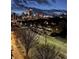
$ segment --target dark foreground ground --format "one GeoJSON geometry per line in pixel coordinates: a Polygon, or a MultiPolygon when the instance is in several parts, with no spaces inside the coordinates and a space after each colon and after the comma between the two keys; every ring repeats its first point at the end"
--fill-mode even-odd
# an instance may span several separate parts
{"type": "Polygon", "coordinates": [[[12,24],[11,28],[12,27],[11,37],[12,35],[12,44],[13,48],[12,48],[14,52],[12,54],[14,58],[15,59],[30,59],[28,58],[33,59],[44,59],[46,58],[46,54],[48,54],[47,57],[47,59],[50,59],[49,57],[51,56],[51,59],[61,59],[66,59],[67,53],[67,37],[66,39],[67,35],[67,19],[65,18],[60,18],[56,17],[56,18],[43,19],[39,20],[41,19],[36,20],[24,21],[18,21],[17,20],[18,24],[13,24],[12,22],[11,26],[12,24]],[[39,39],[37,41],[38,44],[34,43],[33,42],[37,42],[36,41],[31,38],[35,38],[33,37],[38,37],[35,39],[39,39]],[[27,50],[25,45],[27,45],[27,46],[31,48],[28,50],[28,53],[26,53],[26,49],[27,50]],[[30,44],[34,45],[30,47],[27,42],[31,43],[29,44],[32,45],[30,44]],[[42,55],[38,52],[39,50],[42,54],[42,55]],[[55,49],[52,49],[52,47],[55,47],[55,49]],[[29,56],[29,58],[27,57],[24,56],[29,56]],[[47,52],[45,51],[49,51],[49,53],[47,52]],[[55,55],[55,57],[52,57],[53,56],[55,55]],[[32,42],[30,40],[33,40],[32,42]],[[57,53],[57,54],[54,53],[58,52],[57,53]],[[14,42],[16,43],[13,43],[14,42]],[[43,45],[45,46],[42,46],[43,45]],[[50,50],[51,49],[53,50],[50,50]],[[38,57],[40,58],[37,58],[38,57]]]}

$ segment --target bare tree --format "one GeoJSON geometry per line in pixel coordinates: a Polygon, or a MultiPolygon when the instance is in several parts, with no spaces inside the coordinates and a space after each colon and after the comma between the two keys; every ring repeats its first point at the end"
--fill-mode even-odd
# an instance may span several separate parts
{"type": "Polygon", "coordinates": [[[25,48],[26,50],[26,54],[25,59],[29,59],[29,55],[28,55],[30,48],[34,47],[37,43],[37,38],[38,40],[37,34],[28,29],[22,29],[20,30],[17,31],[17,34],[18,32],[17,37],[21,39],[20,40],[25,48]]]}
{"type": "Polygon", "coordinates": [[[36,47],[36,52],[33,56],[32,54],[32,59],[58,59],[56,58],[60,59],[58,57],[59,53],[54,46],[52,47],[48,45],[40,45],[36,47]]]}

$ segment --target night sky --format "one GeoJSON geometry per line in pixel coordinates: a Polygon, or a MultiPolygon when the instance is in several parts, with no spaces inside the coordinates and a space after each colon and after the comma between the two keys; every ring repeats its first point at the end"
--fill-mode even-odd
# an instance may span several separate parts
{"type": "Polygon", "coordinates": [[[32,7],[34,7],[35,8],[48,10],[53,9],[58,9],[63,10],[61,9],[67,10],[67,0],[11,0],[11,9],[14,10],[18,10],[23,8],[19,6],[32,7]]]}
{"type": "Polygon", "coordinates": [[[27,6],[28,5],[30,7],[35,7],[41,9],[65,9],[66,11],[67,7],[66,4],[67,6],[67,0],[55,0],[57,1],[48,0],[48,3],[42,2],[43,3],[39,3],[35,1],[28,2],[27,6]]]}

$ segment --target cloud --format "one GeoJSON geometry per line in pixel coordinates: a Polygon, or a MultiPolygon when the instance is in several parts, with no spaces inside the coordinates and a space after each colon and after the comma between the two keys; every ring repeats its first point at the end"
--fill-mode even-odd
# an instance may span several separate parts
{"type": "Polygon", "coordinates": [[[50,1],[54,3],[57,1],[55,0],[10,0],[13,1],[17,4],[22,5],[25,3],[26,4],[31,1],[36,2],[39,4],[43,4],[42,3],[46,4],[50,4],[50,1]]]}
{"type": "Polygon", "coordinates": [[[37,3],[48,3],[48,0],[36,0],[37,3]]]}
{"type": "MultiPolygon", "coordinates": [[[[35,1],[40,4],[42,3],[49,4],[49,0],[27,0],[30,1],[35,1]]],[[[56,0],[51,0],[52,2],[56,2],[56,0]]]]}
{"type": "Polygon", "coordinates": [[[14,9],[24,9],[28,7],[35,7],[38,6],[38,7],[41,6],[45,6],[45,7],[52,4],[53,3],[57,1],[55,0],[11,0],[11,8],[14,9]],[[29,6],[29,5],[30,5],[31,6],[29,6]]]}

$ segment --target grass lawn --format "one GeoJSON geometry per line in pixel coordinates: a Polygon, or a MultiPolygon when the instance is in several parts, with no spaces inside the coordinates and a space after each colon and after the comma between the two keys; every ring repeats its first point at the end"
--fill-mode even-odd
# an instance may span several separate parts
{"type": "MultiPolygon", "coordinates": [[[[45,39],[46,39],[48,44],[52,46],[54,45],[57,49],[58,50],[60,50],[60,54],[61,53],[66,56],[67,52],[67,43],[65,42],[62,41],[64,40],[59,40],[58,38],[48,36],[44,35],[46,36],[40,36],[39,34],[39,40],[40,44],[44,44],[45,43],[45,39]]],[[[67,39],[63,39],[65,40],[67,39]]]]}

